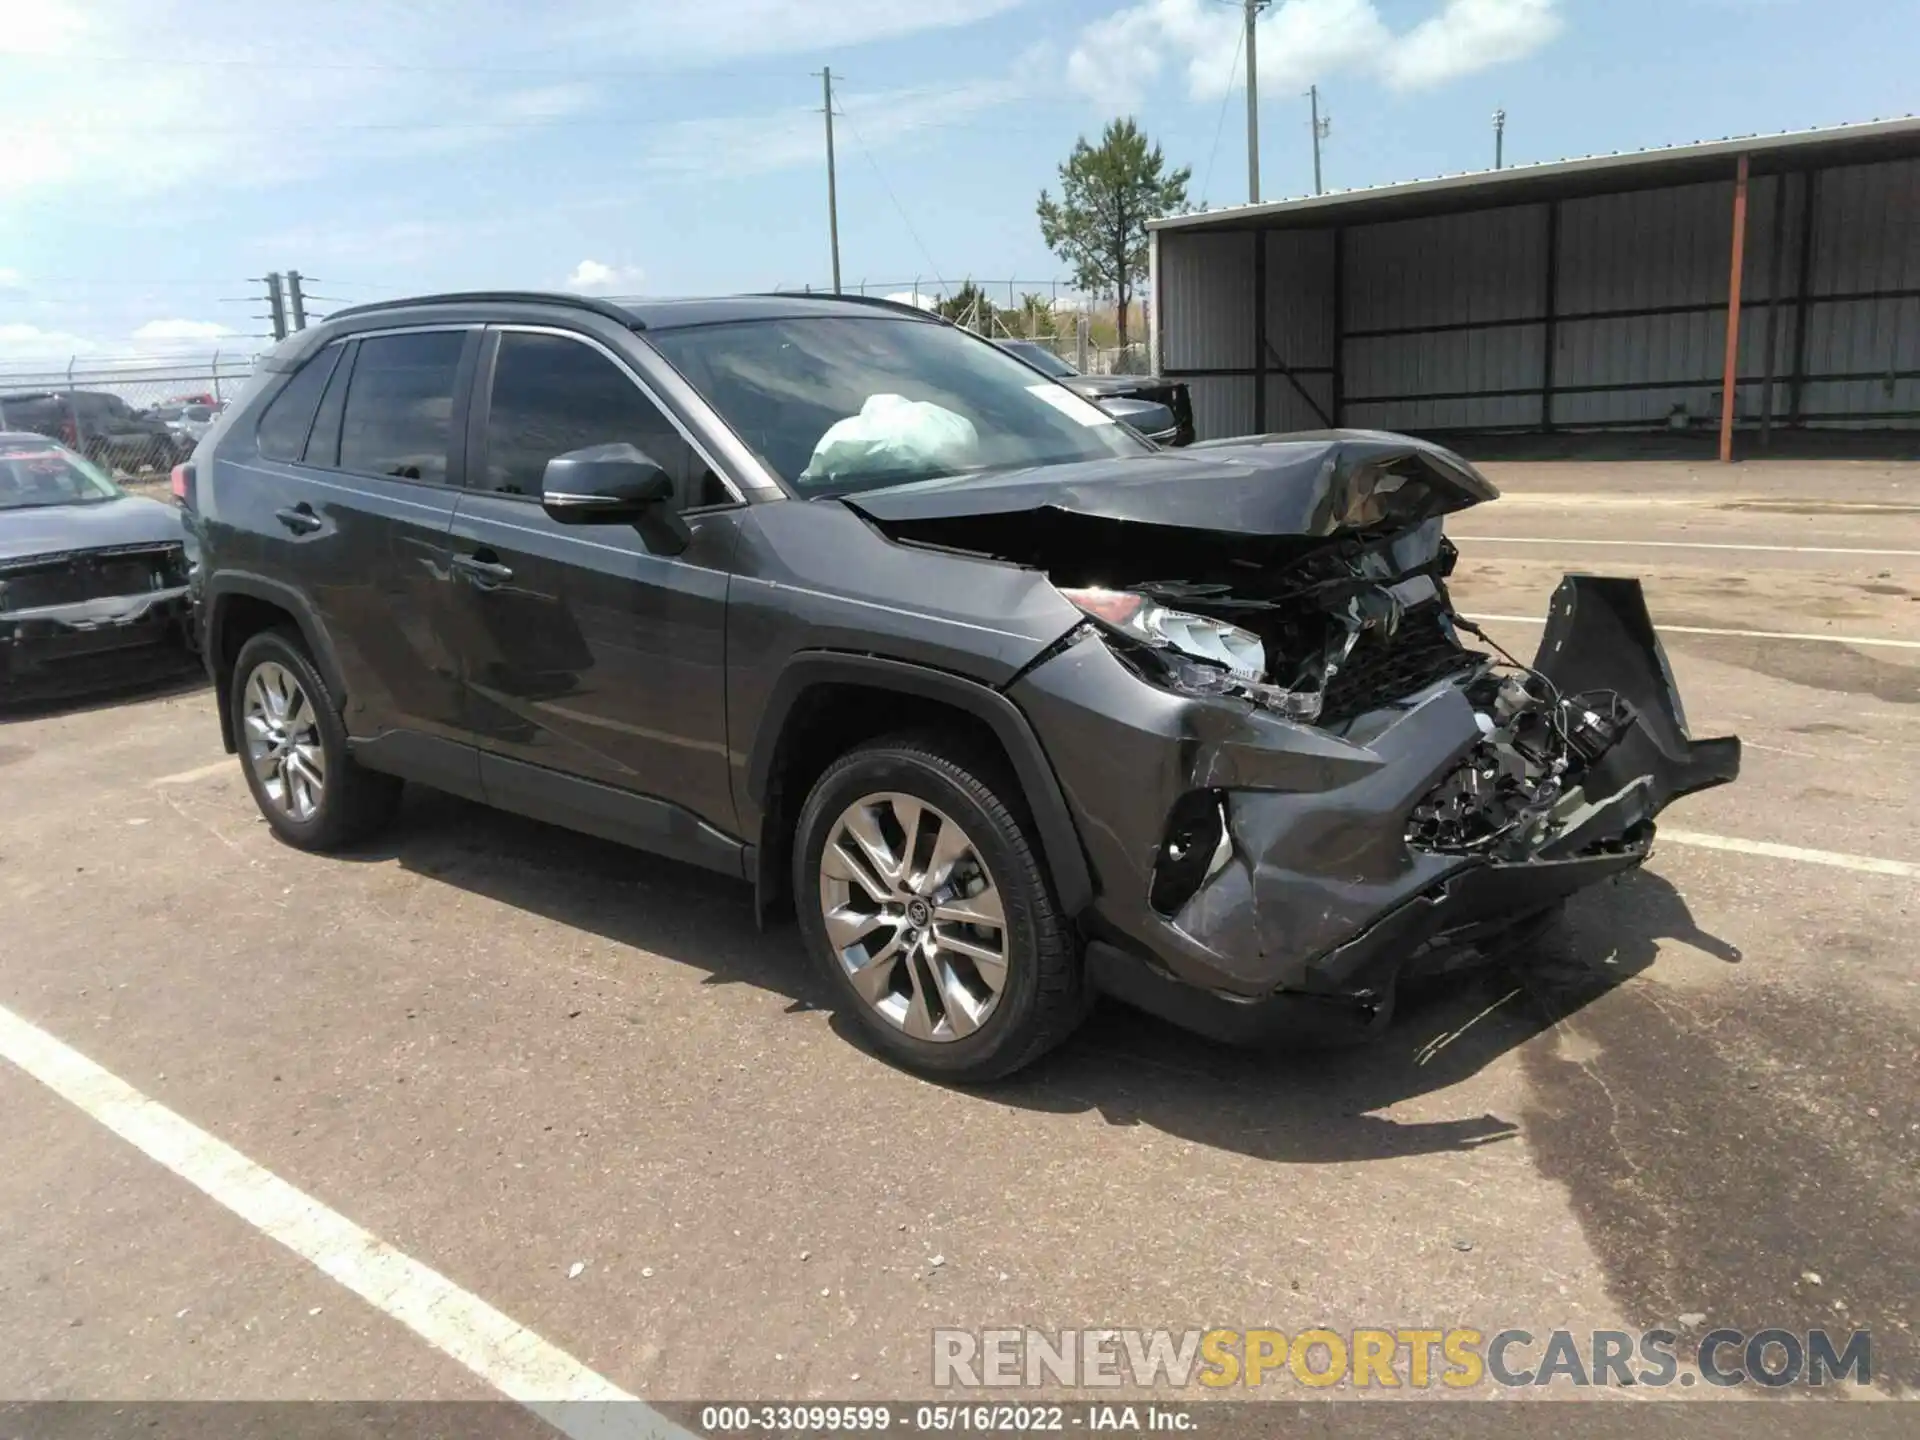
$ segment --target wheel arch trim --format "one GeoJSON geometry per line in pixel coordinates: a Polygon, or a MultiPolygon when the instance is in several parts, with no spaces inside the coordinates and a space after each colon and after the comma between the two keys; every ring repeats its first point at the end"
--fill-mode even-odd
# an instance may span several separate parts
{"type": "Polygon", "coordinates": [[[340,667],[326,632],[305,595],[283,582],[248,572],[227,571],[209,577],[205,587],[206,625],[202,642],[204,659],[215,685],[223,743],[230,754],[236,751],[230,689],[220,672],[224,625],[230,606],[225,602],[244,596],[274,605],[291,616],[337,707],[344,713],[346,694],[340,667]]]}
{"type": "Polygon", "coordinates": [[[748,761],[747,784],[750,801],[764,815],[767,811],[775,762],[793,710],[810,690],[839,683],[895,691],[951,706],[986,723],[1008,756],[1035,824],[1062,914],[1072,919],[1093,902],[1093,877],[1054,769],[1023,712],[1002,693],[986,685],[944,671],[884,657],[832,651],[802,651],[790,658],[768,695],[748,761]]]}

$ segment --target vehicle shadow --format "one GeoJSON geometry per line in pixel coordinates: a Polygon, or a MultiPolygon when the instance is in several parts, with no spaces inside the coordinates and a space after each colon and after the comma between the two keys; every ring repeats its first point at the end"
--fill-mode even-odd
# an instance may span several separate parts
{"type": "MultiPolygon", "coordinates": [[[[1732,964],[1739,950],[1698,927],[1680,894],[1661,876],[1642,871],[1575,898],[1566,915],[1511,955],[1473,974],[1452,977],[1402,1001],[1391,1026],[1369,1046],[1328,1050],[1246,1051],[1210,1042],[1113,1003],[1102,1003],[1074,1039],[1030,1070],[997,1085],[958,1092],[981,1104],[1068,1114],[1095,1112],[1113,1126],[1147,1125],[1197,1143],[1288,1164],[1338,1163],[1468,1149],[1517,1137],[1518,1121],[1489,1112],[1447,1113],[1445,1093],[1654,963],[1665,941],[1686,943],[1732,964]],[[1404,1105],[1416,1114],[1385,1114],[1404,1105]]],[[[784,997],[793,1011],[831,1008],[832,996],[803,953],[796,926],[757,929],[747,887],[725,877],[433,792],[411,791],[400,822],[381,843],[346,858],[397,861],[407,870],[700,971],[711,985],[749,984],[784,997]]],[[[836,1015],[832,1027],[858,1045],[856,1026],[836,1015]]]]}
{"type": "Polygon", "coordinates": [[[119,683],[94,687],[81,693],[15,700],[0,697],[0,725],[89,713],[129,703],[171,698],[210,688],[210,681],[195,657],[181,661],[177,672],[170,666],[158,675],[146,674],[119,683]]]}

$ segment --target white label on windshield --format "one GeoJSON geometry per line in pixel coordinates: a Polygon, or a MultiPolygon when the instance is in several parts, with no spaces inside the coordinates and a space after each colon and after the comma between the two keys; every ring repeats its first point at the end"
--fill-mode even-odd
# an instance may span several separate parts
{"type": "Polygon", "coordinates": [[[1116,424],[1114,420],[1095,405],[1063,386],[1048,381],[1027,387],[1029,393],[1052,406],[1084,426],[1091,427],[1116,424]]]}

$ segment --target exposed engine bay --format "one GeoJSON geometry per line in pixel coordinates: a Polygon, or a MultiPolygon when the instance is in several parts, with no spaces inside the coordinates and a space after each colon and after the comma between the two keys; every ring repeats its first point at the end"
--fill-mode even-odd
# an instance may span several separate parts
{"type": "Polygon", "coordinates": [[[1155,964],[1186,983],[1240,996],[1304,990],[1377,1004],[1372,971],[1486,926],[1521,919],[1646,858],[1655,815],[1675,797],[1734,779],[1740,765],[1737,739],[1693,740],[1636,580],[1569,575],[1556,591],[1534,661],[1515,658],[1455,610],[1447,587],[1457,559],[1443,517],[1497,493],[1459,456],[1405,437],[1349,432],[1194,447],[1126,474],[1074,483],[1070,467],[865,493],[847,501],[894,541],[977,555],[1040,571],[1086,618],[1013,693],[1039,726],[1106,727],[1099,743],[1054,760],[1069,788],[1101,808],[1109,832],[1087,840],[1117,930],[1157,935],[1155,964]],[[1109,672],[1127,673],[1187,705],[1147,708],[1130,724],[1109,672]],[[1150,826],[1160,839],[1149,852],[1123,838],[1150,826]]]}

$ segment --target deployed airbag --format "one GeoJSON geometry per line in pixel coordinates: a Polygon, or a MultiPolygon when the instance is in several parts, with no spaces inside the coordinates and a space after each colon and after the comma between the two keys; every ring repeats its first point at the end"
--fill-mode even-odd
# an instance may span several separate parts
{"type": "Polygon", "coordinates": [[[859,414],[841,420],[828,429],[816,445],[808,465],[799,478],[802,483],[869,474],[944,474],[978,465],[979,442],[976,429],[966,417],[931,402],[910,400],[898,394],[883,393],[868,397],[859,414]]]}

